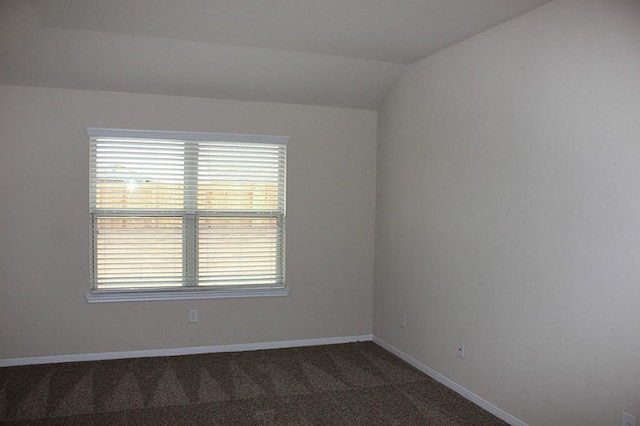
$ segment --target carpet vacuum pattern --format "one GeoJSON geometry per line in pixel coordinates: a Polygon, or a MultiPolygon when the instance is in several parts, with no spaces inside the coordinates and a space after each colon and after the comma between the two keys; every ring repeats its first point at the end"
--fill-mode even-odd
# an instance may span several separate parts
{"type": "Polygon", "coordinates": [[[142,424],[157,425],[477,425],[505,425],[502,421],[420,372],[372,342],[244,352],[84,362],[0,368],[0,422],[7,424],[62,425],[142,424]]]}

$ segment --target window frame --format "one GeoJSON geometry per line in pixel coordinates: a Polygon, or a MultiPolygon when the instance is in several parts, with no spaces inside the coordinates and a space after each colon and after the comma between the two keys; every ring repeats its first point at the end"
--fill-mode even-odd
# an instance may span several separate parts
{"type": "MultiPolygon", "coordinates": [[[[291,292],[285,280],[286,262],[286,161],[286,147],[290,138],[283,136],[198,132],[185,132],[87,127],[87,134],[92,147],[94,138],[131,138],[185,141],[185,151],[183,161],[187,162],[187,155],[194,155],[190,147],[199,148],[198,142],[221,142],[280,145],[285,147],[284,164],[279,164],[278,171],[284,173],[282,198],[277,198],[283,207],[277,213],[265,214],[259,210],[251,213],[236,211],[236,217],[272,217],[276,219],[278,232],[282,233],[282,238],[277,238],[276,265],[282,278],[282,283],[247,285],[214,285],[198,286],[187,280],[187,251],[193,249],[194,244],[198,244],[197,232],[186,232],[185,225],[198,229],[198,219],[212,217],[210,214],[199,215],[196,207],[182,209],[182,214],[173,209],[157,209],[157,217],[169,215],[183,218],[182,236],[183,240],[183,279],[181,287],[136,289],[96,289],[96,235],[94,228],[96,219],[102,215],[106,217],[110,214],[123,214],[145,216],[151,216],[148,212],[136,213],[134,209],[97,209],[92,187],[94,176],[95,159],[90,158],[90,201],[89,210],[90,232],[90,291],[85,295],[89,303],[106,302],[118,302],[164,300],[181,300],[222,298],[273,297],[286,296],[291,292]]],[[[198,180],[197,171],[185,174],[183,192],[187,193],[187,186],[198,180]]],[[[234,211],[219,210],[226,217],[234,217],[234,211]]]]}

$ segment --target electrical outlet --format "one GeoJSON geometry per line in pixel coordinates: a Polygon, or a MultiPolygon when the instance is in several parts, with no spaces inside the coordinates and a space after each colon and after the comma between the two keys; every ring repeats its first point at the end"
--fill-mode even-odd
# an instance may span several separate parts
{"type": "Polygon", "coordinates": [[[624,426],[636,426],[636,420],[635,416],[632,415],[623,411],[622,414],[622,421],[621,425],[624,426]]]}
{"type": "Polygon", "coordinates": [[[460,340],[458,344],[457,351],[457,356],[464,359],[465,357],[465,342],[462,340],[460,340]]]}
{"type": "Polygon", "coordinates": [[[404,329],[407,325],[407,318],[406,314],[403,313],[401,316],[400,321],[400,327],[404,329]]]}
{"type": "Polygon", "coordinates": [[[198,310],[196,309],[190,309],[189,314],[189,322],[193,323],[197,323],[198,321],[198,310]]]}

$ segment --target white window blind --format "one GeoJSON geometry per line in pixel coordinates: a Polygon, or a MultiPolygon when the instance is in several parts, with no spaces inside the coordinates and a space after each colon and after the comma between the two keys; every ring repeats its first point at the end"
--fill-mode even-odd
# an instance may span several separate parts
{"type": "Polygon", "coordinates": [[[246,290],[285,287],[286,137],[142,131],[89,128],[90,152],[91,282],[92,293],[224,290],[246,290]]]}

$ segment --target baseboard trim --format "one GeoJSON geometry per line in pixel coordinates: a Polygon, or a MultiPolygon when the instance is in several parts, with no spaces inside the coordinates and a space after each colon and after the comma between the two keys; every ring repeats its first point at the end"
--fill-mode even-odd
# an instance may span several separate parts
{"type": "Polygon", "coordinates": [[[5,367],[42,364],[118,359],[186,355],[209,353],[234,352],[286,348],[323,345],[348,343],[373,340],[373,335],[365,335],[347,336],[324,338],[294,340],[239,344],[160,349],[114,352],[80,354],[0,359],[0,367],[5,367]]]}
{"type": "Polygon", "coordinates": [[[380,338],[373,336],[373,342],[402,359],[416,368],[442,384],[446,386],[470,401],[504,421],[513,426],[528,426],[526,423],[496,406],[479,396],[434,370],[380,338]]]}

